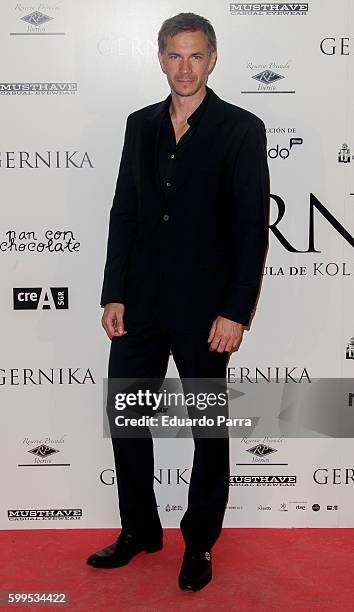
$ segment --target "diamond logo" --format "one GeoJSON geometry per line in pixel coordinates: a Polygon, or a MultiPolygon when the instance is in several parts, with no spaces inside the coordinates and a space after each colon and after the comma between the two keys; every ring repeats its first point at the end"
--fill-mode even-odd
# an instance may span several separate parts
{"type": "Polygon", "coordinates": [[[53,18],[48,16],[44,14],[39,11],[35,11],[23,17],[20,19],[31,24],[35,26],[38,26],[49,21],[53,19],[53,18]]]}
{"type": "Polygon", "coordinates": [[[257,80],[262,83],[269,84],[273,83],[281,79],[286,78],[276,73],[271,70],[265,70],[260,73],[256,75],[252,76],[252,78],[257,80]]]}
{"type": "Polygon", "coordinates": [[[210,553],[209,552],[205,552],[205,558],[210,561],[211,557],[210,553]]]}
{"type": "Polygon", "coordinates": [[[276,449],[274,449],[264,444],[259,444],[249,449],[245,449],[249,452],[259,457],[264,457],[274,452],[276,452],[276,449]]]}
{"type": "Polygon", "coordinates": [[[60,452],[56,449],[54,449],[46,445],[40,445],[35,448],[28,451],[29,452],[36,455],[40,457],[47,457],[55,453],[60,452]]]}

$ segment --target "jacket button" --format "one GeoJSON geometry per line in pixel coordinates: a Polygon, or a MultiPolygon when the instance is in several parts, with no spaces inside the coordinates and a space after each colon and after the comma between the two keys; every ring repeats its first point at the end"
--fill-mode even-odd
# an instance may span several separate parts
{"type": "Polygon", "coordinates": [[[170,215],[166,214],[163,216],[163,220],[165,221],[169,220],[169,216],[170,215]]]}

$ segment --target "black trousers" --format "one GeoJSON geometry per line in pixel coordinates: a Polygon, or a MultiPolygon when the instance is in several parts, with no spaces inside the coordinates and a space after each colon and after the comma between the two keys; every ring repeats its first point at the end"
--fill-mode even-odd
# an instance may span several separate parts
{"type": "MultiPolygon", "coordinates": [[[[171,350],[185,392],[184,380],[210,378],[225,380],[229,353],[211,352],[207,341],[209,330],[183,334],[174,332],[159,324],[155,323],[147,326],[128,328],[128,333],[122,337],[114,337],[111,342],[108,373],[108,379],[152,379],[164,382],[171,350]]],[[[211,548],[220,534],[229,493],[229,437],[197,437],[192,427],[194,446],[193,464],[188,494],[188,507],[181,520],[180,527],[186,546],[203,551],[211,548]]],[[[162,530],[154,490],[154,465],[153,440],[150,429],[146,427],[146,437],[117,437],[117,431],[114,427],[111,403],[107,401],[107,411],[111,432],[118,490],[119,505],[122,528],[137,534],[140,539],[147,544],[162,537],[162,530]]]]}

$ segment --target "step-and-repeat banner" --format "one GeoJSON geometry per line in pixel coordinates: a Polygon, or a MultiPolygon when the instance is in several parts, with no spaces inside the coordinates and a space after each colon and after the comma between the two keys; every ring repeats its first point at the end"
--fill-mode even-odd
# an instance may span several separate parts
{"type": "MultiPolygon", "coordinates": [[[[111,441],[103,436],[103,380],[106,375],[110,343],[100,325],[102,310],[99,304],[109,217],[121,154],[126,118],[130,112],[164,99],[170,91],[157,59],[157,33],[164,19],[186,10],[208,17],[218,38],[218,62],[208,84],[220,97],[259,115],[266,124],[271,182],[271,219],[270,244],[258,308],[250,331],[245,332],[242,345],[229,362],[229,383],[242,392],[246,384],[283,382],[282,418],[268,433],[255,427],[249,435],[232,439],[230,491],[225,527],[353,527],[354,465],[352,414],[354,394],[323,392],[316,401],[315,420],[309,385],[333,379],[351,379],[354,371],[354,145],[353,112],[354,6],[351,0],[313,0],[303,3],[254,3],[193,1],[49,0],[45,3],[4,0],[0,8],[1,73],[0,78],[1,129],[0,172],[2,200],[0,225],[1,299],[1,357],[0,364],[2,485],[0,527],[6,529],[108,527],[120,525],[111,441]],[[303,434],[293,434],[301,424],[303,434]]],[[[186,508],[193,453],[193,438],[155,440],[155,490],[164,527],[177,527],[186,508]]],[[[252,412],[262,417],[261,393],[252,412]]],[[[171,357],[168,376],[177,376],[171,357]]]]}

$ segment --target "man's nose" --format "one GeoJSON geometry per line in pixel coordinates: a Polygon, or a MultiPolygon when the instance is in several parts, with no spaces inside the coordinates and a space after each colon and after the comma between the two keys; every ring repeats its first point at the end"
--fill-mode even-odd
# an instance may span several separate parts
{"type": "Polygon", "coordinates": [[[191,72],[191,65],[190,60],[187,59],[185,60],[182,59],[181,65],[180,68],[181,72],[185,72],[187,73],[191,72]]]}

